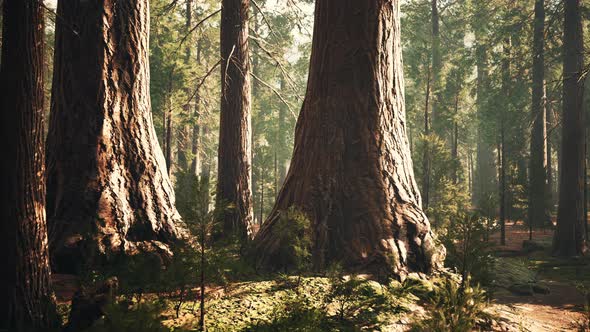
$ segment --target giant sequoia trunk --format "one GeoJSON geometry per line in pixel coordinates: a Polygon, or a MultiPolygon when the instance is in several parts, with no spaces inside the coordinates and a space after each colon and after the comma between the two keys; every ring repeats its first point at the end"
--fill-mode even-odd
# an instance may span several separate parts
{"type": "Polygon", "coordinates": [[[27,331],[31,329],[44,329],[57,326],[57,317],[51,291],[45,216],[45,194],[43,140],[43,63],[44,25],[41,0],[5,0],[3,4],[3,28],[0,79],[2,118],[0,122],[3,147],[1,162],[2,204],[0,209],[1,217],[1,250],[4,262],[3,277],[0,286],[0,329],[11,331],[27,331]]]}
{"type": "Polygon", "coordinates": [[[529,225],[544,225],[549,223],[549,217],[547,208],[548,196],[546,192],[547,188],[547,156],[546,121],[544,87],[544,21],[545,17],[544,0],[535,0],[535,11],[533,45],[532,112],[531,151],[529,180],[530,186],[529,195],[529,225]]]}
{"type": "Polygon", "coordinates": [[[311,252],[316,268],[321,268],[332,262],[341,262],[345,267],[367,271],[392,274],[401,277],[412,271],[429,272],[439,265],[442,252],[435,245],[429,223],[421,207],[420,196],[415,182],[406,131],[400,35],[399,1],[377,0],[362,1],[352,0],[317,0],[316,5],[310,72],[305,100],[296,127],[294,152],[288,174],[272,211],[253,242],[258,265],[271,268],[288,267],[290,260],[283,257],[285,247],[281,214],[291,207],[297,209],[309,219],[312,244],[311,252]]]}
{"type": "Polygon", "coordinates": [[[584,117],[582,105],[583,97],[583,81],[582,77],[583,65],[583,50],[582,25],[579,0],[565,0],[564,38],[563,47],[563,108],[562,131],[562,153],[560,163],[560,178],[559,201],[557,224],[554,241],[554,253],[561,256],[573,256],[583,254],[586,249],[585,235],[584,198],[584,137],[584,117]]]}
{"type": "Polygon", "coordinates": [[[57,270],[69,270],[79,263],[98,263],[91,260],[148,251],[169,255],[168,245],[179,237],[179,217],[174,205],[174,193],[166,171],[165,162],[153,127],[150,109],[148,51],[149,13],[148,0],[134,0],[114,2],[77,1],[61,0],[58,5],[55,60],[51,116],[47,143],[48,183],[47,200],[52,254],[57,270]]]}
{"type": "Polygon", "coordinates": [[[250,112],[251,104],[250,68],[248,46],[248,16],[249,0],[222,0],[220,44],[222,61],[221,70],[221,103],[218,160],[217,203],[234,207],[223,216],[223,226],[225,235],[233,234],[245,238],[250,231],[249,227],[253,219],[251,172],[251,116],[250,112]]]}

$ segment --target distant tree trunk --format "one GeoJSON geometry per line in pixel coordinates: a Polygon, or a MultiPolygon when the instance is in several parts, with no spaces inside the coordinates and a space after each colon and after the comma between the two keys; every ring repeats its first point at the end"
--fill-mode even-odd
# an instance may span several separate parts
{"type": "Polygon", "coordinates": [[[553,168],[552,153],[552,149],[551,134],[553,130],[553,116],[552,103],[550,99],[547,99],[545,104],[546,116],[546,151],[547,169],[546,167],[547,175],[547,185],[548,207],[548,213],[551,214],[554,212],[554,208],[555,202],[553,168]]]}
{"type": "Polygon", "coordinates": [[[472,193],[473,193],[473,175],[475,172],[473,168],[473,151],[469,151],[469,157],[467,160],[469,171],[469,192],[472,193]]]}
{"type": "Polygon", "coordinates": [[[453,131],[452,154],[452,158],[455,163],[452,174],[452,180],[454,184],[459,184],[459,171],[461,164],[459,159],[458,146],[459,142],[458,135],[459,137],[458,123],[457,116],[458,118],[459,104],[459,90],[455,93],[454,104],[455,114],[455,118],[453,122],[453,131]]]}
{"type": "Polygon", "coordinates": [[[1,161],[2,204],[1,211],[2,221],[0,230],[2,235],[0,242],[4,262],[3,277],[0,286],[1,303],[0,312],[0,329],[11,331],[45,330],[59,325],[51,289],[45,214],[45,194],[43,136],[44,91],[43,87],[44,23],[42,3],[38,0],[5,0],[3,4],[2,47],[0,77],[2,120],[0,121],[3,149],[1,161]]]}
{"type": "Polygon", "coordinates": [[[440,87],[440,74],[442,67],[442,61],[440,49],[440,21],[437,0],[431,0],[431,13],[432,35],[432,77],[431,88],[433,99],[431,108],[432,110],[432,128],[434,129],[434,133],[439,137],[443,138],[443,128],[441,118],[439,112],[441,100],[440,87]]]}
{"type": "Polygon", "coordinates": [[[584,204],[584,116],[582,107],[583,93],[583,82],[582,78],[583,64],[583,50],[582,25],[579,0],[565,0],[564,38],[563,47],[563,105],[562,128],[562,156],[560,166],[560,178],[559,203],[557,221],[557,227],[554,239],[554,253],[560,256],[575,256],[584,254],[587,248],[584,233],[585,228],[584,204]]]}
{"type": "MultiPolygon", "coordinates": [[[[190,166],[192,175],[199,176],[199,170],[201,166],[201,154],[203,149],[201,146],[202,139],[201,138],[201,127],[200,123],[201,119],[201,91],[197,90],[195,93],[195,99],[194,114],[192,130],[191,149],[192,157],[190,166]]],[[[201,39],[197,43],[197,51],[196,60],[198,65],[202,64],[201,63],[201,39]]]]}
{"type": "Polygon", "coordinates": [[[200,173],[201,181],[203,184],[203,189],[207,196],[206,199],[207,212],[209,211],[210,199],[210,189],[211,167],[213,160],[212,153],[208,153],[205,148],[206,147],[205,142],[210,132],[209,126],[203,125],[200,137],[200,141],[202,147],[199,152],[200,158],[202,160],[200,173]]]}
{"type": "MultiPolygon", "coordinates": [[[[286,105],[282,104],[279,106],[278,123],[278,151],[277,155],[278,173],[278,186],[282,186],[284,182],[286,175],[288,167],[288,155],[287,148],[288,150],[286,117],[287,114],[286,105]]],[[[281,79],[281,91],[284,92],[286,91],[286,86],[285,79],[283,76],[281,79]]]]}
{"type": "MultiPolygon", "coordinates": [[[[496,171],[494,163],[494,154],[492,146],[488,141],[487,133],[486,132],[488,125],[485,120],[488,110],[486,94],[489,88],[488,79],[487,52],[484,45],[476,45],[476,52],[477,77],[476,86],[477,95],[476,99],[478,128],[477,129],[477,141],[475,167],[475,172],[473,178],[473,203],[477,207],[488,217],[493,217],[488,209],[490,204],[490,199],[497,188],[496,175],[496,171]]],[[[476,35],[477,43],[481,42],[477,38],[481,36],[476,35]]]]}
{"type": "Polygon", "coordinates": [[[499,170],[498,174],[499,178],[499,199],[500,239],[501,245],[506,245],[506,239],[505,228],[507,211],[506,204],[507,200],[506,195],[507,190],[506,185],[506,169],[508,162],[507,163],[506,142],[506,112],[510,110],[511,108],[510,98],[512,86],[511,69],[511,40],[508,36],[504,41],[503,46],[502,73],[502,91],[505,98],[499,112],[500,142],[498,146],[498,164],[499,170]]]}
{"type": "Polygon", "coordinates": [[[262,224],[264,209],[264,185],[265,181],[264,176],[264,170],[261,166],[261,172],[260,191],[260,200],[259,215],[260,221],[262,224]]]}
{"type": "Polygon", "coordinates": [[[168,86],[167,95],[165,96],[166,100],[165,119],[165,134],[164,138],[165,142],[165,160],[166,168],[168,175],[172,174],[172,129],[173,131],[172,122],[173,122],[172,115],[172,102],[171,98],[172,92],[172,87],[173,73],[171,70],[168,80],[168,86]]]}
{"type": "Polygon", "coordinates": [[[500,241],[501,246],[506,244],[505,228],[506,218],[506,191],[505,148],[505,128],[504,121],[502,118],[500,126],[500,139],[497,148],[498,164],[499,172],[499,205],[500,241]]]}
{"type": "Polygon", "coordinates": [[[341,262],[344,267],[394,275],[401,277],[412,271],[429,272],[439,266],[443,248],[436,247],[429,223],[421,208],[420,197],[414,177],[406,133],[401,55],[399,2],[382,0],[316,0],[315,20],[308,85],[305,99],[296,127],[294,152],[288,174],[275,205],[254,241],[255,256],[259,266],[276,268],[289,267],[289,260],[284,260],[279,219],[282,212],[292,207],[303,213],[310,221],[309,229],[313,243],[311,252],[316,269],[321,269],[331,262],[341,262]]]}
{"type": "Polygon", "coordinates": [[[535,11],[533,45],[532,102],[532,126],[530,152],[529,195],[529,212],[528,214],[530,226],[541,226],[547,224],[549,220],[547,209],[547,196],[546,192],[547,186],[547,177],[546,124],[544,82],[544,21],[545,17],[544,0],[535,0],[535,11]]]}
{"type": "Polygon", "coordinates": [[[274,196],[276,197],[279,192],[279,190],[278,185],[279,187],[278,181],[279,165],[277,165],[277,152],[275,149],[274,158],[274,178],[273,176],[274,184],[273,188],[274,190],[274,196]]]}
{"type": "Polygon", "coordinates": [[[427,83],[425,95],[424,118],[424,141],[422,167],[422,206],[425,212],[428,209],[429,205],[430,181],[431,165],[430,145],[429,143],[430,137],[430,121],[429,117],[430,107],[431,81],[431,72],[430,67],[427,73],[427,83]]]}
{"type": "Polygon", "coordinates": [[[129,255],[147,251],[165,255],[171,254],[168,245],[179,237],[179,216],[174,205],[174,194],[152,122],[150,107],[148,49],[149,10],[148,0],[134,0],[102,3],[79,0],[63,0],[58,2],[58,9],[51,116],[47,142],[48,182],[47,199],[51,248],[56,270],[61,271],[74,271],[82,264],[100,264],[120,254],[129,255]]]}
{"type": "MultiPolygon", "coordinates": [[[[177,164],[179,169],[185,172],[189,170],[189,164],[187,156],[187,152],[190,144],[192,152],[192,138],[189,142],[188,137],[192,135],[189,130],[188,124],[184,121],[180,124],[177,136],[177,164]]],[[[189,34],[192,27],[192,0],[186,0],[185,9],[185,33],[189,34]]],[[[192,55],[190,42],[185,45],[185,53],[184,64],[187,68],[189,67],[192,55]]],[[[190,102],[183,106],[183,116],[187,119],[189,119],[191,115],[191,104],[190,102]]],[[[192,92],[189,88],[185,88],[185,93],[190,96],[192,92]]]]}
{"type": "Polygon", "coordinates": [[[223,222],[223,228],[226,235],[235,234],[243,238],[250,236],[250,225],[253,219],[253,213],[251,179],[251,120],[250,69],[248,43],[248,16],[249,0],[223,0],[221,16],[221,56],[222,60],[221,73],[221,103],[218,160],[217,203],[234,205],[232,211],[224,213],[223,222]]]}

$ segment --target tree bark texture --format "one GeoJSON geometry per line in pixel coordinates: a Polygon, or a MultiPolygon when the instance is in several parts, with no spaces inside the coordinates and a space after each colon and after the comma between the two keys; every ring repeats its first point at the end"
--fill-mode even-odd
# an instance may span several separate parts
{"type": "Polygon", "coordinates": [[[152,122],[149,92],[148,39],[149,31],[149,9],[147,0],[91,2],[81,0],[71,1],[61,0],[58,5],[58,11],[51,115],[47,146],[48,174],[48,207],[51,245],[55,266],[59,270],[68,270],[81,263],[100,263],[118,255],[129,255],[144,252],[153,252],[166,255],[170,254],[169,245],[181,235],[180,217],[176,211],[174,193],[152,122]]]}
{"type": "Polygon", "coordinates": [[[244,239],[251,234],[250,226],[253,218],[251,171],[251,89],[250,68],[248,44],[248,16],[249,0],[222,0],[220,44],[222,64],[221,69],[221,102],[218,159],[217,204],[231,204],[231,211],[224,213],[223,222],[224,235],[234,234],[244,239]]]}
{"type": "Polygon", "coordinates": [[[579,0],[564,0],[565,9],[563,53],[563,104],[562,127],[562,154],[560,162],[560,184],[557,223],[554,240],[554,251],[557,256],[574,256],[584,254],[587,248],[585,239],[584,194],[584,117],[582,105],[584,80],[581,79],[583,70],[583,50],[582,25],[579,0]]]}
{"type": "Polygon", "coordinates": [[[3,7],[2,48],[0,78],[2,119],[0,123],[3,146],[2,167],[2,206],[1,247],[4,262],[3,277],[0,286],[1,303],[0,314],[0,329],[16,331],[42,330],[58,326],[58,321],[50,281],[45,208],[45,193],[43,139],[44,94],[43,90],[44,24],[42,3],[38,0],[4,0],[3,7]]]}
{"type": "Polygon", "coordinates": [[[401,278],[413,271],[428,272],[438,267],[444,253],[435,244],[428,220],[421,207],[420,196],[414,177],[406,131],[400,34],[399,2],[382,0],[359,1],[353,0],[318,0],[316,4],[315,19],[310,68],[306,97],[296,127],[294,152],[287,176],[273,209],[254,241],[254,248],[259,266],[278,268],[284,265],[280,257],[281,245],[277,227],[280,214],[292,206],[303,213],[310,221],[312,244],[311,252],[315,268],[320,269],[332,262],[340,262],[347,268],[391,274],[401,278]]]}
{"type": "Polygon", "coordinates": [[[548,199],[547,190],[547,159],[545,98],[544,87],[544,21],[545,17],[544,0],[535,0],[535,9],[533,47],[532,98],[532,127],[530,153],[530,163],[529,182],[530,186],[529,193],[529,222],[531,226],[540,226],[550,223],[547,206],[548,199]]]}

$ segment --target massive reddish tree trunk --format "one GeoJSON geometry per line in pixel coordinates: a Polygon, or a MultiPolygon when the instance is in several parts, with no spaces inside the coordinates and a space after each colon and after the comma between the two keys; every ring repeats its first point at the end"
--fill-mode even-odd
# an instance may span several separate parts
{"type": "Polygon", "coordinates": [[[341,262],[345,267],[395,275],[402,277],[412,271],[428,272],[439,265],[442,251],[436,247],[429,223],[421,208],[420,197],[414,177],[406,132],[401,55],[399,1],[373,0],[366,1],[346,0],[317,0],[316,4],[314,33],[309,77],[306,96],[296,127],[294,152],[289,171],[274,208],[255,239],[254,248],[259,266],[278,268],[287,263],[281,259],[282,248],[279,219],[281,214],[292,206],[309,218],[313,245],[311,249],[315,267],[319,269],[332,262],[341,262]]]}
{"type": "Polygon", "coordinates": [[[174,205],[174,193],[166,171],[165,162],[153,127],[150,109],[148,51],[149,15],[148,0],[141,0],[93,2],[93,1],[59,1],[56,35],[56,46],[51,116],[47,146],[48,176],[48,211],[52,254],[58,270],[71,269],[82,263],[98,263],[115,255],[152,251],[169,255],[169,244],[179,237],[179,216],[174,205]]]}
{"type": "Polygon", "coordinates": [[[530,186],[529,193],[529,224],[540,226],[550,223],[547,206],[548,199],[547,192],[547,152],[545,99],[544,90],[544,21],[545,17],[544,0],[535,0],[535,11],[533,45],[532,111],[532,126],[530,152],[531,153],[529,179],[530,186]]]}
{"type": "Polygon", "coordinates": [[[0,328],[12,331],[27,331],[31,329],[44,329],[56,326],[58,321],[51,290],[45,215],[45,195],[43,137],[43,66],[44,22],[40,0],[5,0],[3,4],[3,39],[0,78],[2,118],[0,122],[3,147],[1,162],[2,204],[0,210],[2,221],[0,242],[4,262],[3,277],[0,286],[0,328]]]}
{"type": "Polygon", "coordinates": [[[230,204],[234,208],[225,213],[223,220],[224,235],[234,234],[245,238],[250,231],[249,227],[253,219],[251,172],[251,120],[250,69],[248,45],[248,16],[249,0],[222,0],[220,44],[222,64],[221,69],[221,103],[218,160],[217,204],[230,204]]]}
{"type": "Polygon", "coordinates": [[[586,250],[584,204],[584,137],[584,115],[582,106],[584,81],[582,77],[583,69],[583,34],[579,0],[565,0],[564,38],[563,47],[563,108],[562,131],[562,153],[560,163],[560,178],[559,201],[557,224],[554,240],[554,253],[561,256],[574,256],[584,254],[586,250]]]}

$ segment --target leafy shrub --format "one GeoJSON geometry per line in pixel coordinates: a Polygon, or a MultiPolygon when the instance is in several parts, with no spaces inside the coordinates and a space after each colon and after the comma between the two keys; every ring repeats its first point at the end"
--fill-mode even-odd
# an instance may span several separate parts
{"type": "Polygon", "coordinates": [[[331,278],[331,288],[325,297],[324,301],[330,305],[335,311],[334,319],[345,326],[354,327],[370,326],[378,323],[381,314],[395,314],[403,312],[407,310],[402,304],[403,296],[405,291],[403,287],[391,287],[353,275],[349,276],[333,275],[331,278]]]}
{"type": "Polygon", "coordinates": [[[171,329],[161,324],[160,313],[164,308],[162,304],[155,302],[141,302],[136,304],[130,305],[124,301],[110,304],[106,307],[104,317],[99,320],[90,328],[85,332],[111,332],[115,331],[136,332],[169,332],[171,329]]]}
{"type": "Polygon", "coordinates": [[[484,285],[490,285],[492,281],[494,262],[494,258],[490,250],[491,244],[483,240],[489,231],[485,219],[476,214],[461,214],[451,223],[446,232],[441,234],[441,239],[447,250],[446,265],[457,269],[457,270],[465,280],[468,276],[472,276],[475,281],[484,285]]]}
{"type": "MultiPolygon", "coordinates": [[[[415,147],[412,151],[412,155],[414,162],[417,179],[420,188],[424,188],[423,182],[425,177],[424,168],[417,165],[423,165],[425,149],[428,149],[429,162],[430,166],[428,170],[429,174],[429,188],[428,192],[429,200],[428,209],[425,211],[434,228],[441,229],[447,227],[451,219],[461,211],[468,209],[471,203],[470,201],[469,192],[466,187],[467,181],[460,181],[456,184],[453,180],[454,174],[460,167],[457,160],[452,156],[451,151],[446,141],[434,133],[427,135],[421,134],[415,147]]],[[[458,172],[457,177],[463,176],[458,172]]]]}
{"type": "Polygon", "coordinates": [[[311,265],[311,255],[310,251],[312,243],[311,238],[310,221],[305,215],[294,207],[288,209],[280,212],[279,219],[276,223],[274,230],[277,241],[281,245],[277,254],[277,265],[282,267],[286,270],[291,269],[298,271],[303,271],[308,270],[311,265]]]}
{"type": "Polygon", "coordinates": [[[324,307],[312,306],[310,297],[302,296],[299,292],[289,291],[285,301],[276,307],[270,321],[266,322],[258,322],[243,330],[248,331],[258,331],[262,332],[267,331],[298,331],[302,332],[323,331],[328,331],[335,330],[331,327],[324,307]]]}
{"type": "Polygon", "coordinates": [[[432,293],[427,305],[429,317],[416,323],[411,330],[415,331],[446,332],[446,331],[463,332],[471,331],[479,324],[490,318],[490,315],[484,312],[488,303],[485,292],[477,286],[471,287],[469,277],[464,281],[463,285],[458,281],[448,276],[438,281],[434,290],[432,293]]]}

